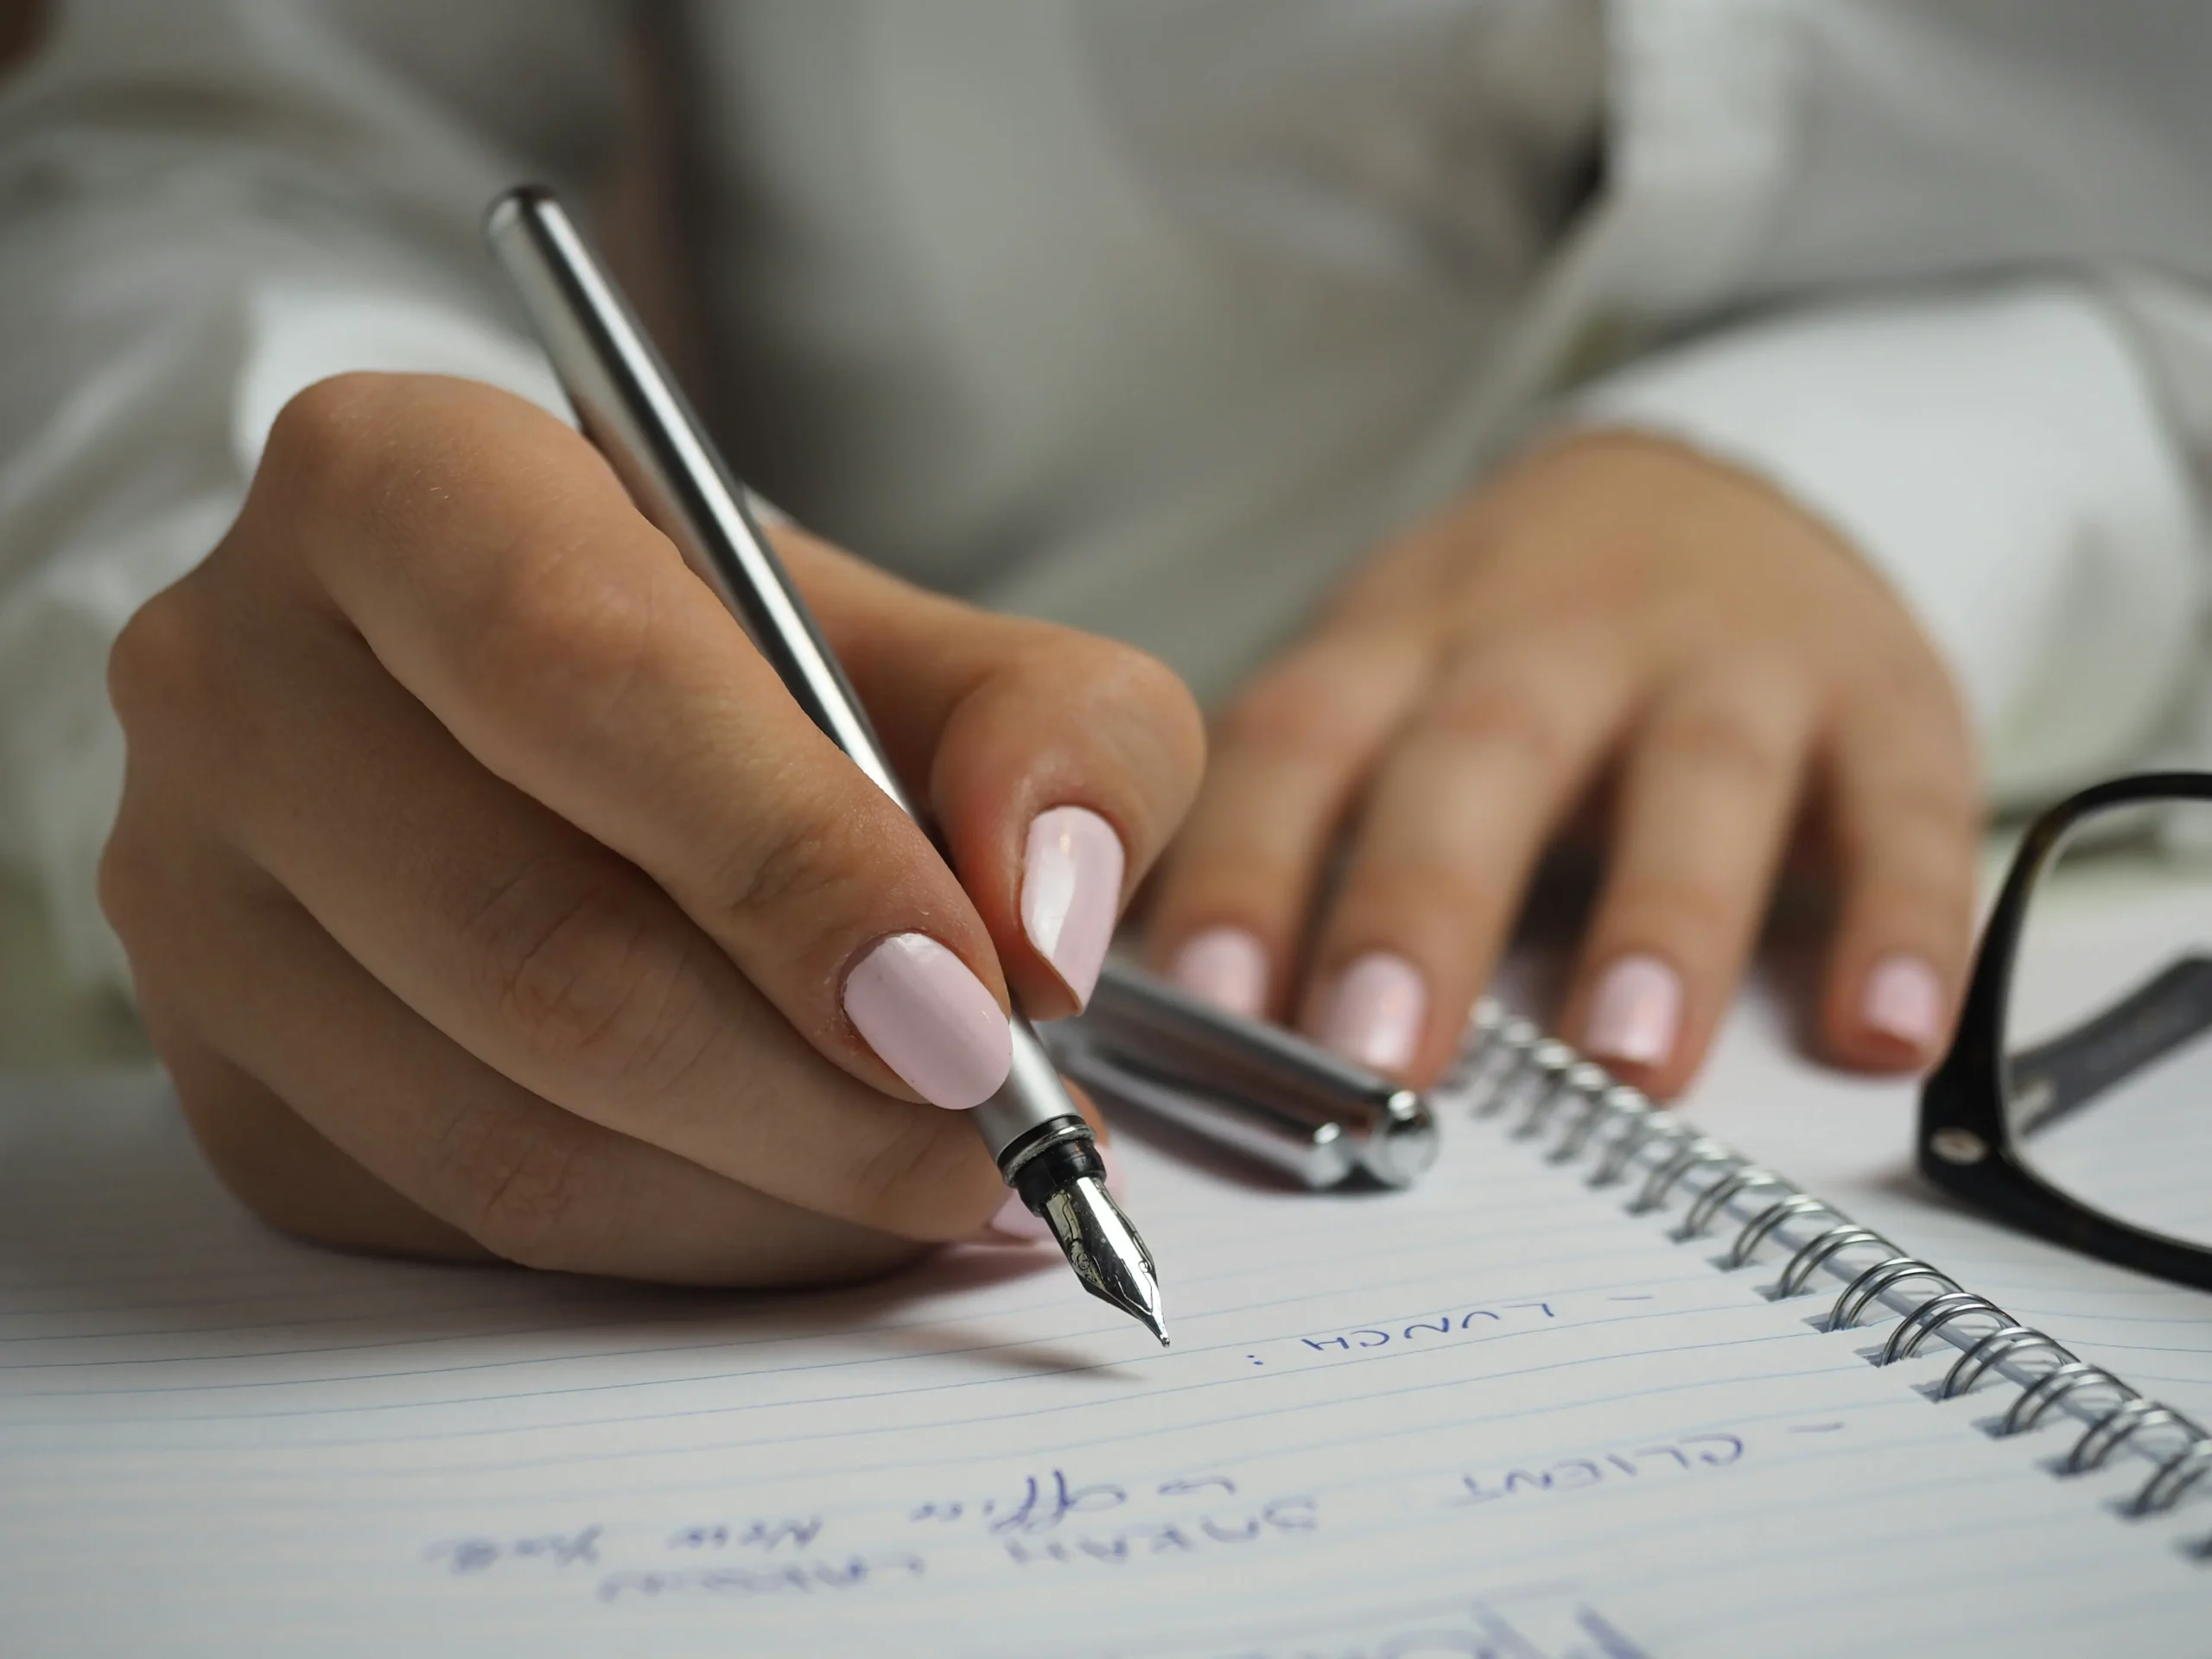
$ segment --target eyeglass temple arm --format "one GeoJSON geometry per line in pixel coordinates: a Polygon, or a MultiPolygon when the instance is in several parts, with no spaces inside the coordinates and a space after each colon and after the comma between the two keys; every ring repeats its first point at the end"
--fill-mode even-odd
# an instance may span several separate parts
{"type": "Polygon", "coordinates": [[[2043,1129],[2134,1072],[2212,1027],[2212,957],[2192,954],[2177,958],[2132,992],[2072,1030],[2008,1056],[2009,1092],[2015,1104],[2014,1132],[2025,1136],[2043,1129]]]}

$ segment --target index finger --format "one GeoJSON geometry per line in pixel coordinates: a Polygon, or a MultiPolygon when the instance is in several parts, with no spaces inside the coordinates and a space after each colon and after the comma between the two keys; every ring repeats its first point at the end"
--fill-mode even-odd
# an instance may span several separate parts
{"type": "Polygon", "coordinates": [[[736,622],[632,505],[611,472],[579,436],[530,404],[485,386],[426,377],[350,376],[309,389],[279,419],[247,515],[272,514],[271,531],[245,544],[296,544],[306,573],[392,674],[486,767],[645,871],[820,1052],[875,1088],[957,1108],[978,1104],[1002,1083],[1011,1059],[1004,988],[990,939],[973,906],[925,835],[808,721],[736,622]]]}
{"type": "Polygon", "coordinates": [[[1044,1019],[1074,1013],[1087,998],[1120,912],[1176,829],[1197,790],[1205,757],[1205,734],[1193,698],[1164,664],[1123,643],[1031,619],[992,613],[912,588],[804,534],[786,530],[778,538],[902,775],[926,781],[925,798],[947,854],[996,946],[1001,965],[1027,1012],[1044,1019]]]}

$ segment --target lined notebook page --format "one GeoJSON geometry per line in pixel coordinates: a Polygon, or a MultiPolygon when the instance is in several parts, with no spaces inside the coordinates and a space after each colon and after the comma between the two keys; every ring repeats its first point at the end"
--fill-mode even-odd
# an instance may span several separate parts
{"type": "Polygon", "coordinates": [[[1166,1271],[1173,1352],[1077,1293],[1055,1257],[967,1251],[893,1283],[824,1296],[747,1299],[335,1257],[267,1236],[211,1187],[149,1080],[10,1088],[0,1121],[0,1651],[45,1654],[911,1654],[1218,1656],[1994,1654],[2202,1652],[2212,1577],[2177,1554],[2175,1527],[2114,1518],[2115,1483],[2056,1480],[2038,1467],[2057,1442],[1987,1438],[1986,1395],[1937,1407],[1916,1390],[1944,1362],[1871,1368],[1864,1334],[1815,1332],[1810,1300],[1774,1304],[1651,1217],[1632,1217],[1494,1128],[1452,1114],[1442,1165],[1414,1194],[1328,1198],[1244,1188],[1128,1144],[1135,1205],[1166,1271]]]}

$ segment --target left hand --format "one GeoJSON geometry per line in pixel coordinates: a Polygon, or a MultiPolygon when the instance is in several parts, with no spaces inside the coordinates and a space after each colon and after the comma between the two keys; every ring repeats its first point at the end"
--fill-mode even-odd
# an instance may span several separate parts
{"type": "Polygon", "coordinates": [[[1970,950],[1980,793],[1967,727],[1946,669],[1897,595],[1832,530],[1760,480],[1671,442],[1628,433],[1574,435],[1534,453],[1379,556],[1354,579],[1313,632],[1249,685],[1221,721],[1206,785],[1164,874],[1149,932],[1154,957],[1190,987],[1231,1006],[1294,1020],[1343,1052],[1420,1084],[1448,1060],[1548,840],[1596,784],[1612,783],[1607,871],[1559,1023],[1568,1039],[1656,1095],[1675,1093],[1694,1073],[1738,981],[1801,812],[1835,859],[1842,888],[1818,1026],[1833,1058],[1869,1070],[1918,1067],[1941,1052],[1970,950]],[[1340,882],[1323,914],[1313,913],[1333,852],[1350,827],[1340,882]]]}

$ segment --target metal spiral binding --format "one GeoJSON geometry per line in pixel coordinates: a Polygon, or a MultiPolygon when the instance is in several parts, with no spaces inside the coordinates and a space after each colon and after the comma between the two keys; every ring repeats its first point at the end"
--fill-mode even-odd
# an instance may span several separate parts
{"type": "Polygon", "coordinates": [[[1861,1272],[1840,1292],[1826,1325],[1829,1331],[1853,1329],[1859,1317],[1885,1293],[1894,1285],[1916,1278],[1927,1278],[1949,1287],[1954,1293],[1960,1289],[1955,1281],[1917,1257],[1899,1255],[1880,1262],[1861,1272]]]}
{"type": "Polygon", "coordinates": [[[2005,1436],[2030,1431],[2050,1408],[2071,1392],[2100,1381],[2111,1386],[2124,1397],[2136,1397],[2135,1390],[2106,1369],[2077,1359],[2060,1364],[2020,1392],[2001,1421],[1998,1433],[2005,1436]]]}
{"type": "Polygon", "coordinates": [[[1546,1077],[1529,1097],[1522,1120],[1512,1133],[1515,1139],[1535,1139],[1543,1135],[1554,1113],[1567,1101],[1601,1094],[1612,1080],[1604,1069],[1588,1061],[1576,1060],[1555,1075],[1546,1077]]]}
{"type": "Polygon", "coordinates": [[[1616,1084],[1591,1096],[1583,1114],[1564,1135],[1550,1156],[1551,1162],[1569,1163],[1579,1159],[1601,1121],[1626,1121],[1649,1114],[1654,1109],[1642,1092],[1629,1085],[1616,1084]]]}
{"type": "Polygon", "coordinates": [[[1748,1264],[1758,1246],[1775,1228],[1796,1217],[1825,1211],[1833,1215],[1836,1213],[1822,1201],[1801,1192],[1793,1192],[1789,1196],[1766,1208],[1745,1224],[1722,1260],[1723,1269],[1731,1271],[1748,1264]]]}
{"type": "Polygon", "coordinates": [[[1893,1250],[1894,1247],[1873,1231],[1847,1220],[1813,1237],[1793,1255],[1781,1274],[1775,1294],[1777,1300],[1789,1300],[1808,1287],[1811,1274],[1835,1254],[1860,1244],[1878,1244],[1893,1250]]]}
{"type": "Polygon", "coordinates": [[[2124,1402],[2089,1427],[2064,1460],[2063,1468],[2071,1474],[2100,1467],[2121,1444],[2139,1429],[2164,1422],[2193,1427],[2182,1414],[2150,1401],[2139,1398],[2124,1402]]]}
{"type": "Polygon", "coordinates": [[[1787,1185],[1783,1179],[1756,1166],[1746,1165],[1714,1183],[1692,1202],[1681,1227],[1672,1235],[1680,1242],[1703,1236],[1714,1219],[1729,1201],[1740,1193],[1761,1187],[1787,1185]]]}
{"type": "MultiPolygon", "coordinates": [[[[2123,1510],[2133,1516],[2170,1512],[2192,1491],[2212,1488],[2212,1434],[2180,1413],[2146,1398],[2109,1370],[2082,1360],[2050,1336],[2017,1322],[2001,1308],[1777,1174],[1705,1135],[1523,1018],[1487,998],[1477,1007],[1459,1055],[1440,1089],[1483,1118],[1513,1117],[1512,1139],[1535,1141],[1558,1129],[1548,1161],[1588,1164],[1587,1185],[1600,1191],[1643,1176],[1626,1208],[1634,1215],[1663,1211],[1671,1194],[1692,1182],[1684,1219],[1670,1236],[1683,1243],[1707,1236],[1746,1197],[1757,1205],[1716,1262],[1724,1272],[1749,1267],[1763,1246],[1778,1238],[1790,1250],[1770,1294],[1781,1300],[1805,1294],[1823,1268],[1845,1282],[1821,1326],[1842,1332],[1881,1306],[1901,1313],[1872,1363],[1884,1366],[1908,1360],[1939,1336],[1961,1351],[1932,1394],[1942,1401],[1968,1394],[1993,1370],[2020,1390],[1989,1432],[2001,1439],[2032,1432],[2056,1409],[2086,1425],[2056,1466],[2068,1476],[2101,1469],[2131,1443],[2154,1465],[2123,1510]],[[1907,1307],[1893,1299],[1898,1287],[1924,1278],[1935,1288],[1907,1307]],[[1838,1260],[1854,1249],[1882,1253],[1865,1268],[1843,1266],[1838,1260]],[[2053,1357],[2048,1370],[2023,1371],[2021,1362],[2043,1353],[2053,1357]],[[1970,1318],[1990,1322],[1980,1335],[1948,1329],[1970,1318]],[[2109,1392],[2111,1404],[2078,1403],[2094,1391],[2109,1392]]],[[[2212,1535],[2184,1546],[2197,1560],[2212,1560],[2212,1535]]]]}
{"type": "Polygon", "coordinates": [[[1875,1363],[1883,1366],[1911,1357],[1922,1343],[1955,1319],[1979,1313],[1995,1317],[2001,1325],[2011,1321],[1993,1303],[1974,1293],[1957,1289],[1932,1298],[1902,1318],[1891,1332],[1875,1363]]]}
{"type": "Polygon", "coordinates": [[[1662,1207],[1666,1196],[1684,1175],[1704,1165],[1743,1161],[1718,1142],[1700,1135],[1654,1170],[1637,1199],[1630,1206],[1630,1214],[1647,1213],[1662,1207]]]}
{"type": "Polygon", "coordinates": [[[1488,1102],[1478,1110],[1480,1116],[1495,1116],[1509,1113],[1515,1107],[1542,1097],[1580,1058],[1569,1046],[1549,1038],[1541,1038],[1520,1049],[1500,1075],[1488,1102]]]}
{"type": "Polygon", "coordinates": [[[1938,1389],[1937,1398],[1944,1401],[1969,1391],[1991,1366],[2023,1348],[2045,1349],[2060,1356],[2059,1363],[2068,1363],[2077,1357],[2052,1338],[2026,1326],[2008,1323],[1986,1335],[1961,1354],[1938,1389]]]}
{"type": "Polygon", "coordinates": [[[2212,1471],[2212,1440],[2201,1439],[2186,1443],[2183,1450],[2160,1465],[2130,1507],[2130,1513],[2138,1516],[2163,1512],[2172,1508],[2193,1484],[2212,1471]]]}

